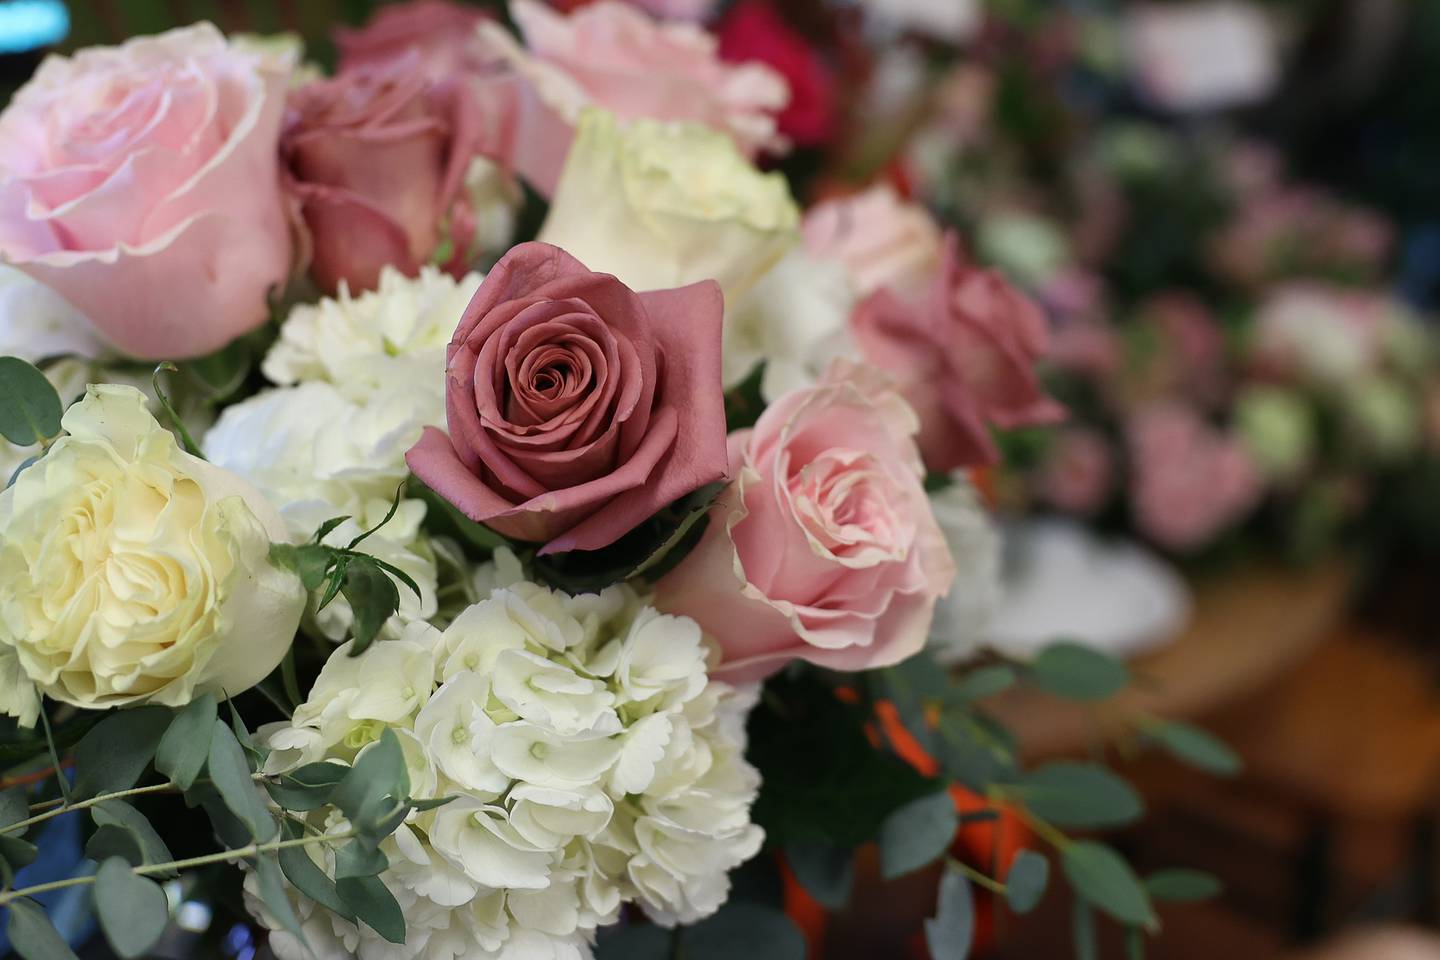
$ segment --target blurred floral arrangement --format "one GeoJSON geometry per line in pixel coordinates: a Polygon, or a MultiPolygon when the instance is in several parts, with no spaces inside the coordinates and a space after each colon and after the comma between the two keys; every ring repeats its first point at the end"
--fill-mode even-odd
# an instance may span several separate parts
{"type": "MultiPolygon", "coordinates": [[[[884,170],[892,157],[855,133],[893,110],[904,93],[880,53],[950,57],[980,12],[965,4],[510,3],[506,17],[433,0],[382,8],[365,26],[337,32],[333,72],[308,62],[294,37],[227,36],[206,23],[48,59],[0,115],[0,430],[8,484],[0,495],[0,903],[10,944],[26,960],[57,960],[83,932],[63,923],[56,896],[84,893],[111,948],[123,958],[146,955],[170,927],[175,906],[194,894],[242,908],[281,959],[803,956],[800,902],[841,910],[850,898],[855,849],[878,843],[886,880],[942,864],[934,916],[922,935],[934,957],[963,957],[979,942],[977,904],[1027,914],[1046,893],[1050,850],[1074,892],[1076,936],[1089,943],[1097,911],[1129,929],[1134,949],[1159,928],[1154,902],[1214,891],[1212,880],[1182,869],[1139,877],[1109,845],[1067,831],[1124,825],[1142,812],[1135,792],[1097,763],[1021,767],[1018,747],[981,702],[1020,682],[1060,696],[1103,700],[1125,684],[1124,664],[1069,643],[1015,663],[979,655],[1000,547],[972,474],[995,469],[1018,431],[1060,422],[1066,409],[1042,386],[1038,366],[1053,344],[1045,309],[993,269],[884,170]],[[73,858],[42,863],[60,823],[85,822],[73,858]],[[732,875],[789,878],[783,892],[732,875]]],[[[1236,498],[1250,483],[1206,429],[1173,417],[1146,426],[1145,444],[1214,459],[1236,498]]],[[[1200,729],[1136,716],[1136,736],[1217,774],[1236,758],[1200,729]]],[[[1008,243],[1026,253],[1010,270],[1048,305],[1056,290],[1029,260],[1026,225],[981,229],[975,249],[997,263],[1008,243]]],[[[1271,343],[1277,370],[1309,361],[1271,343]]]]}

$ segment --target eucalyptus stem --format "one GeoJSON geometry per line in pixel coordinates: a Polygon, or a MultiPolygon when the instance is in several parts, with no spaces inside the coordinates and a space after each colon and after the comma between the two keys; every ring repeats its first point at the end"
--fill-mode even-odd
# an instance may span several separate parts
{"type": "Polygon", "coordinates": [[[970,881],[983,888],[1002,897],[1007,895],[1007,889],[1006,885],[953,857],[947,857],[947,862],[949,866],[966,876],[970,881]]]}
{"type": "MultiPolygon", "coordinates": [[[[129,797],[179,791],[178,785],[168,781],[163,783],[100,794],[86,800],[70,803],[68,798],[43,801],[31,806],[31,811],[38,811],[28,818],[0,828],[0,835],[22,832],[31,826],[68,813],[86,809],[109,800],[123,799],[129,797]]],[[[252,780],[261,781],[267,779],[264,774],[252,774],[252,780]]]]}
{"type": "MultiPolygon", "coordinates": [[[[65,773],[61,767],[60,757],[56,746],[48,716],[42,699],[39,712],[39,716],[42,723],[47,745],[53,765],[57,775],[57,784],[64,802],[69,803],[69,787],[65,773]]],[[[37,698],[40,694],[37,687],[37,698]]]]}
{"type": "MultiPolygon", "coordinates": [[[[337,834],[307,837],[263,843],[252,843],[242,847],[187,859],[144,865],[132,868],[133,875],[142,877],[157,874],[163,874],[240,859],[244,859],[266,853],[323,842],[337,842],[349,839],[354,836],[353,830],[337,834]]],[[[93,884],[96,880],[95,874],[62,879],[7,892],[0,894],[0,907],[13,900],[59,889],[93,884]]]]}

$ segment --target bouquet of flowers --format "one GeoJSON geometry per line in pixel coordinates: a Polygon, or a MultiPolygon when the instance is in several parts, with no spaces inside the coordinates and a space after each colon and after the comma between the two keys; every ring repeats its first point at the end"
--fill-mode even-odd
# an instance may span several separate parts
{"type": "MultiPolygon", "coordinates": [[[[0,116],[0,422],[8,482],[0,499],[0,707],[11,719],[1,743],[0,858],[10,944],[28,960],[72,955],[34,896],[83,887],[115,953],[144,956],[202,876],[238,894],[280,958],[562,958],[669,955],[671,946],[799,957],[804,943],[773,897],[732,891],[731,872],[750,862],[787,868],[823,904],[846,902],[854,848],[878,840],[886,878],[950,858],[927,935],[935,956],[965,956],[973,940],[972,882],[1024,913],[1044,894],[1049,861],[1031,849],[977,865],[947,854],[965,823],[1019,817],[1056,853],[1078,895],[1077,930],[1099,909],[1141,934],[1158,926],[1151,899],[1205,894],[1208,878],[1169,870],[1143,881],[1105,844],[1062,832],[1127,823],[1141,812],[1133,790],[1097,765],[1064,763],[1023,771],[1014,744],[978,702],[1021,680],[1082,700],[1107,697],[1126,681],[1124,666],[1064,643],[1027,665],[975,658],[998,565],[997,540],[967,472],[1000,460],[994,432],[1061,419],[1033,369],[1049,340],[1044,314],[999,273],[977,265],[931,215],[883,184],[801,210],[784,175],[756,167],[791,144],[791,81],[764,62],[731,62],[704,28],[608,1],[564,13],[530,0],[512,0],[514,32],[476,10],[433,2],[393,7],[338,39],[339,67],[327,77],[287,38],[227,37],[205,23],[46,61],[0,116]],[[31,872],[41,834],[62,814],[86,818],[83,862],[43,882],[31,872]],[[945,659],[970,665],[949,676],[921,651],[933,635],[945,659]]],[[[1234,757],[1195,728],[1142,716],[1141,734],[1204,767],[1230,770],[1234,757]]]]}

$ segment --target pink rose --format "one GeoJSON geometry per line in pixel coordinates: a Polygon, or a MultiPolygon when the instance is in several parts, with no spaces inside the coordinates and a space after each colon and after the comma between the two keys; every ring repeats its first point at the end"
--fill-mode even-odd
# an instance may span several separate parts
{"type": "Polygon", "coordinates": [[[287,172],[286,187],[300,210],[312,247],[311,273],[323,288],[334,291],[344,279],[352,289],[373,289],[385,264],[414,275],[447,238],[456,247],[451,267],[462,271],[474,225],[462,187],[468,166],[487,144],[493,152],[504,130],[502,117],[488,125],[476,88],[467,80],[431,81],[420,70],[412,54],[396,61],[359,67],[330,78],[309,83],[292,92],[280,147],[287,172]]]}
{"type": "Polygon", "coordinates": [[[1101,509],[1110,494],[1114,484],[1115,464],[1110,445],[1103,435],[1090,428],[1076,427],[1059,431],[1043,465],[1039,478],[1039,493],[1045,501],[1068,513],[1087,515],[1101,509]]]}
{"type": "Polygon", "coordinates": [[[692,23],[658,21],[638,8],[613,0],[589,4],[566,16],[535,0],[512,0],[510,12],[525,41],[523,49],[498,25],[487,28],[484,35],[526,81],[515,165],[545,196],[552,193],[582,109],[590,105],[600,106],[623,120],[640,119],[695,122],[729,135],[748,156],[781,147],[776,119],[790,99],[784,78],[759,62],[733,65],[719,59],[716,38],[692,23]]]}
{"type": "Polygon", "coordinates": [[[413,0],[380,8],[361,30],[340,28],[336,31],[335,42],[339,52],[338,73],[344,73],[360,67],[373,67],[413,54],[428,77],[435,80],[451,80],[463,75],[483,73],[495,66],[496,52],[480,38],[478,25],[490,19],[487,13],[475,7],[439,0],[413,0]]]}
{"type": "Polygon", "coordinates": [[[919,651],[925,642],[937,600],[949,591],[956,569],[923,488],[923,471],[913,438],[917,425],[913,412],[875,371],[841,364],[817,386],[788,393],[766,410],[754,427],[730,437],[731,484],[716,503],[701,541],[679,566],[657,583],[657,601],[663,609],[695,618],[720,646],[723,658],[715,675],[733,683],[759,680],[797,658],[840,670],[862,670],[896,663],[919,651]]]}
{"type": "Polygon", "coordinates": [[[264,56],[231,47],[213,26],[201,24],[111,47],[48,58],[0,116],[0,262],[12,264],[61,293],[120,351],[144,359],[189,357],[208,353],[264,323],[268,318],[267,291],[286,282],[293,254],[275,159],[289,67],[264,56]]]}
{"type": "Polygon", "coordinates": [[[788,23],[771,0],[743,0],[730,8],[718,28],[721,57],[732,63],[758,62],[771,67],[784,78],[790,92],[789,103],[778,118],[778,131],[793,144],[804,147],[821,146],[834,138],[839,118],[837,96],[838,78],[809,38],[788,23]]]}
{"type": "Polygon", "coordinates": [[[561,249],[534,241],[513,248],[490,272],[465,311],[447,352],[447,435],[430,427],[406,457],[414,474],[471,518],[513,538],[546,543],[541,553],[597,549],[609,545],[666,505],[726,474],[725,419],[720,373],[721,292],[713,281],[637,295],[611,275],[592,273],[561,249]]]}
{"type": "Polygon", "coordinates": [[[907,294],[888,287],[871,295],[856,308],[849,325],[864,358],[892,375],[920,417],[919,445],[929,470],[943,472],[997,462],[999,455],[990,431],[994,427],[1006,429],[1057,422],[1065,417],[1063,408],[1041,391],[1034,367],[1049,345],[1047,323],[1040,309],[995,272],[962,264],[954,236],[947,239],[944,259],[925,289],[907,294]]]}
{"type": "Polygon", "coordinates": [[[882,183],[856,195],[817,204],[806,215],[803,226],[805,248],[815,258],[836,260],[844,265],[862,297],[888,287],[907,292],[924,288],[937,272],[945,252],[942,231],[924,207],[904,202],[892,186],[882,183]]]}
{"type": "Polygon", "coordinates": [[[1137,527],[1154,542],[1168,549],[1181,551],[1199,548],[1239,521],[1254,507],[1262,491],[1260,474],[1239,441],[1217,431],[1189,407],[1167,404],[1147,408],[1133,417],[1127,427],[1132,465],[1131,507],[1137,527]]]}

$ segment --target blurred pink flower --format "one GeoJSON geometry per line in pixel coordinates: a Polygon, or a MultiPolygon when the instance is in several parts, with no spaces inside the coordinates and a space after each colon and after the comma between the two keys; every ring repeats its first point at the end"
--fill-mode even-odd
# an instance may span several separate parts
{"type": "Polygon", "coordinates": [[[1047,358],[1054,367],[1063,371],[1089,377],[1099,378],[1111,376],[1120,368],[1122,360],[1122,345],[1115,329],[1106,322],[1086,319],[1060,324],[1053,331],[1051,345],[1047,358]]]}
{"type": "Polygon", "coordinates": [[[1103,507],[1112,490],[1115,479],[1114,456],[1109,443],[1098,431],[1087,427],[1064,428],[1058,432],[1041,470],[1038,481],[1038,493],[1045,501],[1065,512],[1084,515],[1091,514],[1103,507]]]}
{"type": "Polygon", "coordinates": [[[339,55],[337,71],[341,73],[357,68],[386,63],[414,53],[420,70],[433,80],[452,81],[463,75],[483,72],[494,69],[498,54],[482,40],[478,31],[479,24],[492,18],[478,7],[442,0],[412,0],[379,8],[362,29],[339,28],[334,36],[339,55]]]}

